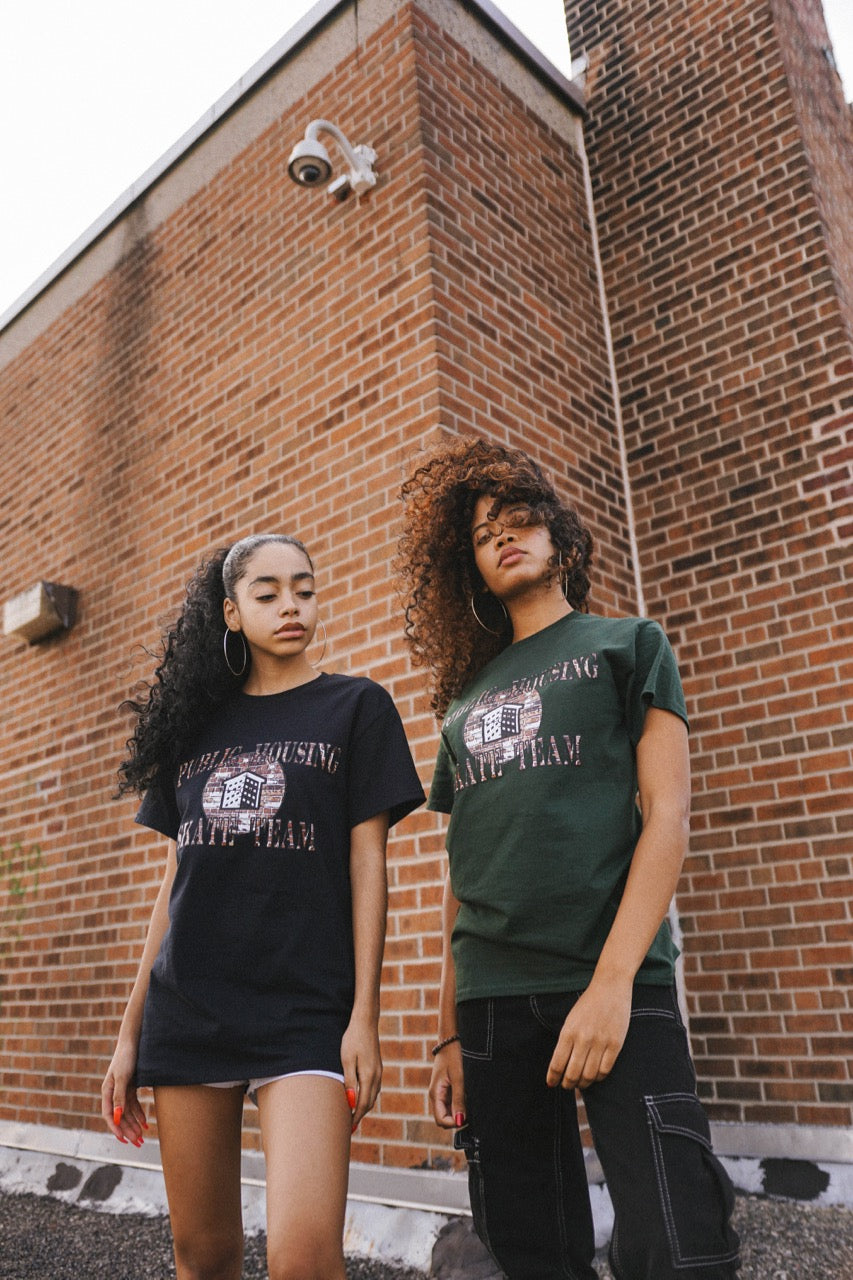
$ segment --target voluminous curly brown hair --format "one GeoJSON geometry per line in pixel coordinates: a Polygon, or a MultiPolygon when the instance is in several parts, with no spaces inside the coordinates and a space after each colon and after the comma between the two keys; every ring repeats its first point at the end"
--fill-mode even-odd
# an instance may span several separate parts
{"type": "Polygon", "coordinates": [[[526,453],[481,438],[466,437],[436,448],[401,487],[406,512],[395,564],[405,609],[405,633],[415,665],[430,668],[430,704],[438,719],[476,673],[512,641],[511,628],[502,608],[487,592],[475,564],[470,525],[478,497],[492,496],[496,510],[509,501],[530,504],[538,521],[547,526],[555,548],[554,571],[560,575],[567,600],[576,610],[588,612],[589,570],[593,539],[573,508],[559,498],[551,481],[526,453]],[[471,603],[473,597],[481,620],[497,634],[490,634],[475,618],[471,603]]]}

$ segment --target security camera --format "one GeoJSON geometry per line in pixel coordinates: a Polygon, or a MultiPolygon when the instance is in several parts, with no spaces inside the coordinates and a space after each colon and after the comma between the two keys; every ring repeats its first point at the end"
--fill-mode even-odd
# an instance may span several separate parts
{"type": "Polygon", "coordinates": [[[288,174],[293,181],[304,187],[320,187],[328,182],[332,174],[332,166],[328,153],[317,137],[318,132],[328,132],[335,138],[350,166],[349,172],[335,181],[329,189],[335,200],[342,202],[352,193],[360,196],[375,185],[377,180],[373,167],[377,157],[372,148],[362,145],[353,147],[338,127],[327,120],[317,119],[309,123],[304,138],[294,146],[288,161],[288,174]]]}
{"type": "Polygon", "coordinates": [[[315,139],[304,138],[293,147],[288,164],[288,173],[295,182],[306,187],[318,187],[323,185],[331,178],[332,166],[328,154],[322,144],[315,139]]]}

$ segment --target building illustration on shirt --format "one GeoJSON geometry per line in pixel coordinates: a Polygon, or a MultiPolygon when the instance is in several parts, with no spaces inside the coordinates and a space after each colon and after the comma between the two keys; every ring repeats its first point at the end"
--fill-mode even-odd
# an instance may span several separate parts
{"type": "Polygon", "coordinates": [[[216,830],[242,833],[257,830],[262,823],[271,821],[279,812],[285,792],[285,777],[281,762],[255,751],[231,757],[212,772],[204,788],[202,806],[206,818],[215,824],[216,830]]]}
{"type": "Polygon", "coordinates": [[[516,703],[505,703],[484,715],[480,723],[483,743],[487,744],[507,737],[515,737],[520,731],[520,715],[523,705],[516,703]]]}
{"type": "Polygon", "coordinates": [[[259,809],[265,778],[246,770],[227,780],[223,786],[220,807],[224,809],[259,809]]]}
{"type": "Polygon", "coordinates": [[[508,762],[520,754],[525,743],[536,737],[541,722],[542,708],[540,695],[534,690],[519,695],[507,690],[490,690],[470,711],[465,721],[464,739],[467,749],[475,756],[490,756],[503,762],[508,762]]]}

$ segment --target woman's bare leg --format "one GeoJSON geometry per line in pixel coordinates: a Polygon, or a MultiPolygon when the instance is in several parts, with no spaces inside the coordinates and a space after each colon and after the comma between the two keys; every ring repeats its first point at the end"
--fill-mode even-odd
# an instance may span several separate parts
{"type": "Polygon", "coordinates": [[[241,1087],[225,1089],[202,1086],[159,1087],[154,1090],[157,1124],[171,1223],[178,1280],[240,1280],[242,1270],[243,1236],[240,1172],[243,1091],[241,1087]]]}
{"type": "Polygon", "coordinates": [[[342,1083],[326,1077],[299,1075],[268,1083],[257,1092],[266,1165],[268,1262],[269,1280],[346,1280],[342,1242],[345,1217],[350,1145],[351,1115],[342,1083]]]}

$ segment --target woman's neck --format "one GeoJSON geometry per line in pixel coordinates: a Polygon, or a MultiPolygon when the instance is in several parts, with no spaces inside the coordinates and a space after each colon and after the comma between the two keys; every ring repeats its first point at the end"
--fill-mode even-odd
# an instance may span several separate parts
{"type": "Polygon", "coordinates": [[[252,696],[265,696],[290,690],[310,682],[318,677],[319,673],[302,655],[287,662],[266,661],[254,659],[249,675],[242,689],[243,692],[252,696]]]}
{"type": "Polygon", "coordinates": [[[559,587],[542,592],[527,592],[504,602],[510,617],[513,631],[513,643],[523,640],[553,624],[573,611],[559,587]]]}

